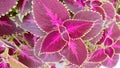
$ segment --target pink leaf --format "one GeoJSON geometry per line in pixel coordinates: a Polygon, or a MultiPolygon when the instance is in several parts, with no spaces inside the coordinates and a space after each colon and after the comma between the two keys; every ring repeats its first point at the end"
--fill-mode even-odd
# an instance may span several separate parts
{"type": "Polygon", "coordinates": [[[93,22],[82,21],[76,20],[68,20],[66,21],[65,21],[63,25],[65,26],[71,38],[78,38],[82,36],[87,32],[89,31],[93,24],[93,22]]]}
{"type": "Polygon", "coordinates": [[[16,23],[15,25],[14,22],[11,20],[10,20],[8,16],[4,16],[0,18],[0,29],[1,33],[0,31],[0,36],[7,35],[15,34],[16,33],[20,33],[24,31],[19,27],[16,27],[16,23]]]}
{"type": "Polygon", "coordinates": [[[7,14],[5,13],[10,11],[9,10],[13,8],[16,4],[17,0],[8,0],[10,1],[6,0],[0,0],[0,16],[3,14],[7,14]]]}
{"type": "Polygon", "coordinates": [[[10,65],[6,62],[1,62],[0,64],[0,68],[10,68],[10,65]]]}
{"type": "Polygon", "coordinates": [[[62,56],[58,53],[52,53],[50,54],[43,54],[39,55],[39,58],[45,62],[59,62],[61,60],[62,56]]]}
{"type": "Polygon", "coordinates": [[[28,47],[24,45],[23,47],[22,45],[22,50],[20,52],[18,56],[18,60],[22,63],[29,67],[30,68],[37,68],[41,66],[42,64],[41,60],[40,60],[35,56],[34,55],[33,51],[28,47]]]}
{"type": "Polygon", "coordinates": [[[92,11],[80,11],[77,13],[76,14],[74,17],[74,19],[77,19],[89,21],[96,22],[100,20],[102,20],[102,18],[100,14],[92,11]]]}
{"type": "Polygon", "coordinates": [[[92,5],[93,7],[97,7],[103,5],[101,4],[103,3],[98,0],[94,0],[93,2],[92,0],[92,5]]]}
{"type": "Polygon", "coordinates": [[[113,58],[109,59],[111,58],[107,58],[103,63],[102,61],[102,65],[103,65],[108,68],[115,68],[113,67],[117,65],[115,64],[117,64],[119,59],[119,55],[114,55],[113,58]]]}
{"type": "Polygon", "coordinates": [[[33,12],[35,17],[35,21],[36,20],[38,25],[44,30],[48,32],[52,30],[55,30],[56,29],[56,25],[61,25],[63,21],[69,18],[69,15],[66,9],[62,4],[63,3],[61,3],[57,0],[48,0],[50,1],[46,0],[34,0],[33,8],[33,12]]]}
{"type": "Polygon", "coordinates": [[[113,57],[114,53],[114,49],[111,47],[109,47],[105,49],[105,53],[111,58],[113,57]]]}
{"type": "Polygon", "coordinates": [[[115,53],[120,53],[120,40],[119,40],[114,44],[112,45],[113,49],[114,47],[115,53]]]}
{"type": "Polygon", "coordinates": [[[17,7],[19,10],[21,14],[26,15],[24,14],[32,10],[32,0],[19,0],[18,3],[17,7]]]}
{"type": "Polygon", "coordinates": [[[52,32],[51,32],[47,35],[43,41],[42,46],[42,47],[41,51],[44,52],[54,52],[58,51],[62,48],[63,48],[66,43],[67,42],[63,40],[61,35],[58,31],[54,31],[52,32]]]}
{"type": "Polygon", "coordinates": [[[113,41],[111,38],[107,37],[104,42],[105,47],[106,46],[108,46],[112,45],[113,41]]]}
{"type": "Polygon", "coordinates": [[[81,38],[84,40],[88,40],[96,36],[102,31],[103,27],[103,24],[102,26],[103,23],[95,23],[91,29],[86,35],[81,38]]]}
{"type": "Polygon", "coordinates": [[[102,6],[105,11],[107,15],[107,19],[113,19],[115,16],[115,11],[114,7],[111,3],[107,3],[107,2],[102,5],[102,6]]]}
{"type": "Polygon", "coordinates": [[[74,64],[81,65],[85,60],[87,56],[87,51],[85,45],[82,41],[83,40],[78,39],[80,40],[70,40],[69,44],[65,47],[61,53],[62,53],[62,56],[63,54],[66,58],[68,60],[72,63],[74,64]]]}
{"type": "Polygon", "coordinates": [[[104,49],[100,49],[96,51],[95,51],[91,57],[90,56],[90,61],[95,62],[99,62],[105,60],[105,59],[107,56],[104,51],[104,49]]]}

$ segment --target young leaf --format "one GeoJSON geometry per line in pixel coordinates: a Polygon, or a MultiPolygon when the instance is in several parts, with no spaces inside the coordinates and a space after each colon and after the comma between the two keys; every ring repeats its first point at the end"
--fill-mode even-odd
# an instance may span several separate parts
{"type": "Polygon", "coordinates": [[[61,53],[63,56],[66,56],[64,57],[72,63],[77,65],[81,65],[85,60],[87,56],[87,51],[85,45],[82,41],[83,40],[77,39],[79,40],[70,40],[69,44],[65,47],[61,53]]]}
{"type": "Polygon", "coordinates": [[[114,49],[111,47],[109,47],[105,49],[105,53],[111,58],[113,57],[114,53],[114,49]]]}
{"type": "Polygon", "coordinates": [[[68,32],[71,38],[79,38],[85,34],[85,33],[89,31],[93,24],[93,22],[82,21],[78,20],[68,20],[66,21],[65,21],[63,25],[67,28],[66,29],[68,32]]]}
{"type": "Polygon", "coordinates": [[[62,4],[63,3],[61,3],[57,0],[48,0],[50,1],[46,0],[34,0],[33,3],[34,1],[33,7],[33,11],[35,19],[36,20],[38,25],[45,31],[48,32],[52,30],[55,30],[57,24],[58,25],[62,24],[63,21],[69,18],[69,15],[66,9],[62,4]]]}
{"type": "Polygon", "coordinates": [[[6,61],[5,63],[4,61],[0,63],[0,68],[10,68],[10,66],[6,61]]]}

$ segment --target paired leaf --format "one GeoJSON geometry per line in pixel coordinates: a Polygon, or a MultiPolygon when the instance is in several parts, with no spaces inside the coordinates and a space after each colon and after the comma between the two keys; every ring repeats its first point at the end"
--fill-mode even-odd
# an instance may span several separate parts
{"type": "Polygon", "coordinates": [[[85,60],[87,56],[87,51],[85,45],[82,41],[83,40],[77,39],[79,40],[70,40],[69,44],[65,47],[61,53],[63,56],[66,56],[64,57],[72,63],[77,65],[81,65],[85,60]]]}
{"type": "Polygon", "coordinates": [[[64,41],[61,35],[58,31],[53,31],[51,32],[47,35],[43,41],[42,45],[41,52],[54,52],[58,51],[62,48],[63,48],[66,43],[65,39],[64,41]]]}
{"type": "Polygon", "coordinates": [[[56,25],[61,25],[63,21],[69,18],[69,15],[66,9],[62,4],[63,3],[61,3],[57,0],[48,0],[50,1],[46,0],[34,0],[33,3],[34,1],[33,7],[33,11],[35,19],[37,23],[44,31],[48,32],[52,30],[56,30],[56,25]]]}
{"type": "Polygon", "coordinates": [[[67,28],[66,29],[68,32],[71,38],[79,38],[85,34],[85,33],[89,31],[93,24],[93,22],[82,21],[78,20],[68,20],[66,21],[65,21],[63,25],[67,28]]]}

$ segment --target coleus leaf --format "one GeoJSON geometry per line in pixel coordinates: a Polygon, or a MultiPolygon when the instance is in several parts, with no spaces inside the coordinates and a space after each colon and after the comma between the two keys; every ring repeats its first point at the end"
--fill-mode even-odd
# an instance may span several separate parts
{"type": "Polygon", "coordinates": [[[119,59],[119,55],[115,55],[110,59],[111,58],[107,58],[103,63],[102,61],[102,65],[103,65],[109,68],[115,68],[113,67],[117,65],[115,64],[117,64],[119,59]]]}
{"type": "Polygon", "coordinates": [[[113,57],[115,52],[114,53],[114,49],[112,47],[108,47],[105,49],[105,53],[111,58],[113,57]]]}
{"type": "Polygon", "coordinates": [[[46,54],[41,54],[40,53],[39,58],[45,62],[59,62],[61,60],[62,56],[58,53],[53,53],[49,54],[45,53],[46,54]]]}
{"type": "Polygon", "coordinates": [[[5,47],[4,47],[2,42],[0,42],[0,54],[4,52],[5,51],[5,47]]]}
{"type": "Polygon", "coordinates": [[[93,7],[92,10],[93,10],[100,13],[102,15],[102,19],[105,20],[106,16],[106,14],[103,8],[101,7],[93,7]]]}
{"type": "Polygon", "coordinates": [[[41,30],[43,29],[40,29],[34,21],[33,16],[31,13],[28,13],[28,14],[24,16],[22,21],[19,21],[21,20],[17,17],[16,16],[15,20],[19,25],[21,28],[25,30],[30,32],[36,36],[44,36],[45,34],[46,33],[41,30]]]}
{"type": "Polygon", "coordinates": [[[104,43],[105,46],[109,46],[113,44],[113,40],[111,38],[107,37],[104,42],[104,43]]]}
{"type": "Polygon", "coordinates": [[[6,0],[1,0],[0,3],[0,16],[4,14],[5,14],[11,10],[9,9],[12,9],[16,4],[17,0],[8,0],[10,1],[6,0]]]}
{"type": "Polygon", "coordinates": [[[0,68],[10,68],[10,66],[6,61],[5,63],[4,61],[0,63],[0,68]]]}
{"type": "Polygon", "coordinates": [[[103,23],[95,23],[91,29],[90,31],[89,29],[89,31],[86,35],[81,38],[84,40],[88,40],[96,36],[102,31],[103,27],[103,23]]]}
{"type": "Polygon", "coordinates": [[[94,0],[94,2],[93,0],[91,4],[93,7],[97,7],[103,5],[101,4],[103,3],[98,0],[94,0]]]}
{"type": "Polygon", "coordinates": [[[103,4],[102,7],[106,13],[107,15],[107,19],[113,19],[115,16],[115,11],[114,6],[110,3],[107,2],[103,4]]]}
{"type": "Polygon", "coordinates": [[[100,49],[96,51],[95,51],[91,57],[90,56],[90,61],[95,62],[99,62],[105,60],[107,56],[105,53],[104,49],[100,49]]]}
{"type": "Polygon", "coordinates": [[[64,0],[65,3],[68,8],[69,9],[73,12],[76,13],[76,12],[84,9],[85,3],[84,4],[83,0],[64,0]]]}
{"type": "Polygon", "coordinates": [[[32,10],[32,0],[19,0],[18,3],[17,7],[19,10],[21,14],[26,15],[24,14],[32,10]]]}
{"type": "Polygon", "coordinates": [[[63,26],[65,26],[67,31],[68,31],[69,34],[71,38],[79,38],[84,35],[84,34],[90,30],[93,25],[93,22],[84,21],[76,20],[68,20],[64,22],[63,26]]]}
{"type": "Polygon", "coordinates": [[[87,61],[88,62],[84,62],[82,65],[82,67],[87,68],[99,68],[100,67],[100,63],[94,63],[87,61]]]}
{"type": "Polygon", "coordinates": [[[18,60],[25,65],[30,68],[37,68],[41,66],[42,64],[41,60],[40,60],[35,56],[34,55],[33,51],[28,47],[25,45],[23,47],[22,45],[22,50],[20,51],[18,56],[18,60]]]}
{"type": "Polygon", "coordinates": [[[32,47],[34,47],[35,41],[36,41],[36,37],[32,34],[28,32],[29,33],[24,33],[24,38],[28,44],[29,45],[32,47]]]}
{"type": "Polygon", "coordinates": [[[61,54],[64,56],[66,56],[64,57],[72,63],[77,65],[81,65],[85,60],[87,56],[87,52],[85,44],[83,43],[81,39],[77,39],[79,40],[70,40],[69,44],[66,46],[65,47],[62,51],[61,54]]]}
{"type": "Polygon", "coordinates": [[[34,0],[33,3],[34,1],[33,7],[33,11],[35,19],[37,23],[44,31],[48,32],[52,30],[55,30],[56,29],[56,25],[58,25],[62,24],[63,21],[69,18],[69,15],[66,9],[62,4],[63,3],[61,3],[57,0],[48,0],[50,1],[46,0],[34,0]],[[61,11],[58,10],[59,8],[60,10],[61,11]]]}
{"type": "Polygon", "coordinates": [[[120,40],[116,40],[118,41],[111,46],[114,48],[116,54],[117,52],[119,55],[120,51],[120,40]]]}
{"type": "Polygon", "coordinates": [[[64,41],[61,35],[58,31],[53,31],[51,32],[47,35],[43,41],[42,45],[41,52],[54,52],[58,51],[62,48],[63,48],[66,43],[65,39],[64,41]]]}
{"type": "Polygon", "coordinates": [[[19,27],[16,26],[12,20],[10,20],[8,16],[4,16],[0,18],[0,29],[1,33],[0,31],[0,36],[7,35],[9,35],[17,33],[21,33],[23,30],[19,27]]]}
{"type": "Polygon", "coordinates": [[[102,18],[100,14],[96,12],[92,11],[80,11],[76,13],[74,17],[74,19],[85,20],[85,21],[98,22],[96,21],[102,22],[99,20],[102,20],[102,18]]]}

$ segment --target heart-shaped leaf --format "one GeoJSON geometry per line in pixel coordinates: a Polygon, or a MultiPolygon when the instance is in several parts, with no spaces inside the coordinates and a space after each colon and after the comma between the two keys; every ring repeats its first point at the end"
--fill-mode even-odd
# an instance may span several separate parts
{"type": "Polygon", "coordinates": [[[81,41],[83,40],[77,39],[79,40],[70,40],[69,44],[65,47],[61,53],[64,57],[65,56],[66,59],[70,61],[70,62],[74,64],[81,65],[85,60],[87,56],[87,52],[85,44],[81,41]]]}
{"type": "Polygon", "coordinates": [[[36,20],[38,25],[44,30],[48,32],[52,30],[53,30],[57,29],[55,28],[57,24],[58,25],[62,24],[63,21],[69,18],[69,15],[66,9],[62,4],[63,3],[61,3],[57,0],[48,0],[50,1],[46,0],[34,0],[33,9],[33,11],[35,19],[36,20]]]}
{"type": "Polygon", "coordinates": [[[63,25],[67,28],[66,29],[68,32],[71,38],[79,38],[84,35],[84,34],[90,30],[93,25],[93,22],[82,21],[78,20],[68,20],[66,21],[65,21],[63,25]]]}
{"type": "Polygon", "coordinates": [[[53,31],[51,32],[47,35],[43,41],[42,45],[41,52],[54,52],[58,51],[62,48],[63,48],[66,43],[65,39],[64,41],[61,35],[58,31],[53,31]]]}

